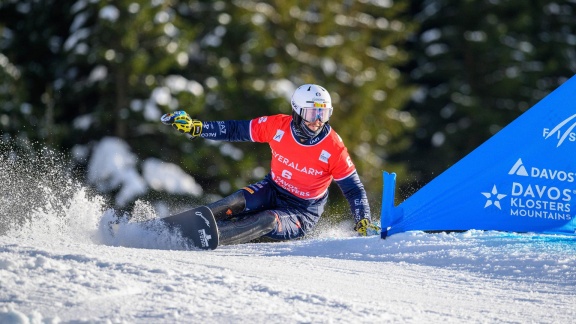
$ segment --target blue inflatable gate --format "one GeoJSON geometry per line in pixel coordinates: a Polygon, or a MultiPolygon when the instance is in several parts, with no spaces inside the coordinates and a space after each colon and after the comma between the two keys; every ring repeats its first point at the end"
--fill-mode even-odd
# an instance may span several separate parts
{"type": "Polygon", "coordinates": [[[384,187],[381,218],[382,238],[395,233],[413,230],[498,230],[516,232],[528,232],[576,235],[576,209],[571,200],[576,197],[576,77],[572,77],[561,86],[461,160],[396,207],[394,201],[396,174],[384,172],[384,187]]]}

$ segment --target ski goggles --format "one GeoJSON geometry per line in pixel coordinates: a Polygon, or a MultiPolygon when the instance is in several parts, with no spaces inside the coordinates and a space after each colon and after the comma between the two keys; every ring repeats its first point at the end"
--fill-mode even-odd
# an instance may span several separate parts
{"type": "MultiPolygon", "coordinates": [[[[324,108],[301,108],[301,112],[300,115],[305,121],[310,122],[314,122],[319,119],[322,123],[326,123],[329,119],[332,113],[333,109],[334,108],[328,108],[322,107],[324,108]]],[[[315,107],[317,105],[324,105],[325,107],[325,104],[319,104],[315,103],[315,107]]]]}

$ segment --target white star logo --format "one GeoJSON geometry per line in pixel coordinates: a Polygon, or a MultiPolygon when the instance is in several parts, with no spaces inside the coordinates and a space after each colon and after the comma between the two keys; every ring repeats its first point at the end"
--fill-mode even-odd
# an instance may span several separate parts
{"type": "Polygon", "coordinates": [[[501,210],[500,200],[508,195],[502,194],[498,194],[498,192],[495,184],[491,192],[482,192],[481,194],[487,198],[486,204],[485,204],[484,208],[486,208],[492,205],[496,206],[497,208],[501,210]]]}

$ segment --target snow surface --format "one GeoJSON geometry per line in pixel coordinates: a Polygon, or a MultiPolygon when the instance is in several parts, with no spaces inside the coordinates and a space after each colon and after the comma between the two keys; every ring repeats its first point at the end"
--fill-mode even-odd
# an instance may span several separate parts
{"type": "MultiPolygon", "coordinates": [[[[394,322],[409,323],[438,322],[461,323],[572,323],[576,317],[576,240],[572,237],[473,231],[452,234],[400,233],[383,240],[378,237],[356,238],[350,223],[334,224],[323,223],[310,237],[298,241],[279,243],[254,243],[221,247],[213,251],[192,250],[178,235],[172,235],[160,225],[144,229],[131,222],[121,222],[116,238],[109,235],[108,224],[114,216],[102,197],[81,185],[47,172],[33,173],[31,169],[0,158],[0,225],[13,224],[11,228],[0,230],[0,323],[194,323],[202,321],[220,323],[242,322],[251,323],[377,323],[394,322]],[[25,225],[15,226],[17,219],[25,225]],[[20,209],[23,215],[14,215],[20,209]]],[[[102,174],[90,179],[100,179],[107,185],[123,183],[124,179],[108,163],[114,163],[118,168],[134,164],[133,160],[94,158],[102,174]]],[[[134,219],[157,218],[158,210],[147,201],[137,201],[132,212],[134,219]]],[[[154,184],[175,170],[156,167],[154,184]]],[[[41,169],[44,159],[29,162],[32,167],[41,169]]],[[[187,188],[174,184],[164,184],[164,188],[187,188]]],[[[128,190],[126,196],[137,196],[128,190]]]]}
{"type": "MultiPolygon", "coordinates": [[[[345,224],[325,229],[312,238],[286,243],[256,243],[221,247],[214,251],[200,251],[187,248],[183,241],[161,229],[144,229],[130,223],[121,225],[120,235],[112,239],[105,226],[111,217],[98,197],[89,197],[83,189],[78,191],[63,214],[55,214],[48,210],[34,215],[34,221],[0,237],[0,323],[125,323],[262,322],[322,323],[337,322],[393,322],[414,323],[431,322],[568,323],[574,320],[576,245],[571,237],[472,231],[458,234],[427,234],[419,232],[398,234],[383,240],[377,237],[355,238],[345,224]]],[[[154,216],[151,207],[142,202],[140,209],[144,217],[154,216]]]]}
{"type": "Polygon", "coordinates": [[[30,225],[0,237],[0,323],[81,322],[171,323],[218,322],[277,323],[388,322],[419,323],[426,322],[570,323],[575,318],[576,246],[572,238],[558,236],[524,235],[493,232],[471,232],[456,234],[427,234],[418,232],[398,234],[384,240],[377,237],[359,238],[347,230],[336,227],[318,234],[313,238],[284,243],[255,243],[221,247],[213,251],[186,249],[181,240],[162,231],[147,230],[126,224],[119,238],[112,239],[100,223],[105,223],[109,214],[99,209],[103,207],[80,192],[74,198],[65,219],[58,215],[44,215],[30,225]]]}

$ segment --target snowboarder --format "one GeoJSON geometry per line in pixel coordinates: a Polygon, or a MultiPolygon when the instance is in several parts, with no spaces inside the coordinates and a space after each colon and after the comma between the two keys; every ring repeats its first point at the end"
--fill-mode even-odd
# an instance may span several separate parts
{"type": "Polygon", "coordinates": [[[267,237],[276,240],[288,240],[302,237],[315,226],[324,210],[328,195],[328,188],[332,180],[336,181],[350,205],[355,221],[355,230],[361,235],[374,235],[379,233],[379,228],[372,223],[369,205],[365,190],[344,144],[328,122],[333,110],[331,97],[325,88],[314,84],[305,84],[296,89],[291,98],[292,116],[282,114],[259,117],[251,120],[203,121],[192,119],[184,110],[163,115],[161,120],[164,124],[172,126],[191,139],[199,137],[215,140],[265,142],[269,144],[272,152],[271,171],[263,180],[243,188],[228,196],[207,206],[213,213],[218,222],[220,244],[236,244],[243,243],[262,237],[267,237]]]}

